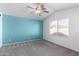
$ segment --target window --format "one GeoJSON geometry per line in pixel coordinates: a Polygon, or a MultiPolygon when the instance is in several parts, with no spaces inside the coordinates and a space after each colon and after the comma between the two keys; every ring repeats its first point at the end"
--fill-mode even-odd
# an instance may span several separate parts
{"type": "Polygon", "coordinates": [[[58,32],[66,35],[69,35],[69,19],[61,19],[63,20],[59,20],[58,23],[58,32]]]}
{"type": "Polygon", "coordinates": [[[57,20],[50,22],[50,31],[49,29],[51,35],[52,34],[53,34],[57,32],[57,20]]]}
{"type": "Polygon", "coordinates": [[[50,34],[59,33],[66,35],[69,35],[69,19],[65,18],[60,20],[55,20],[51,22],[50,23],[50,31],[49,29],[50,34]]]}

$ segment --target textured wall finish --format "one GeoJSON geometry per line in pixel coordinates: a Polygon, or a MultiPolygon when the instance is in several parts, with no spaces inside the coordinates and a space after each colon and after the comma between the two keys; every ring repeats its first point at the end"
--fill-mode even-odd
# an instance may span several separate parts
{"type": "Polygon", "coordinates": [[[31,19],[30,19],[19,17],[14,16],[4,15],[3,20],[3,45],[10,44],[18,42],[27,41],[32,40],[36,40],[43,39],[43,21],[41,20],[37,20],[33,19],[35,20],[31,19]]]}

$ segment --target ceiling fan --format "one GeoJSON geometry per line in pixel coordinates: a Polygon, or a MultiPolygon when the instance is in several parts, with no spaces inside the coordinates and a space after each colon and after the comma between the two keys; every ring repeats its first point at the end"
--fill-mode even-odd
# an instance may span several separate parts
{"type": "Polygon", "coordinates": [[[39,16],[40,16],[44,13],[49,13],[49,12],[43,3],[36,3],[36,6],[34,7],[30,6],[26,6],[27,8],[34,9],[34,11],[33,12],[37,14],[39,16]]]}

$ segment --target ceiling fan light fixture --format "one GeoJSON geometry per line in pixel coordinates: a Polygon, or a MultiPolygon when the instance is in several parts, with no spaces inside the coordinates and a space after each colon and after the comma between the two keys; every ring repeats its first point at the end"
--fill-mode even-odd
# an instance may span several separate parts
{"type": "Polygon", "coordinates": [[[29,6],[26,7],[36,10],[34,12],[39,16],[40,16],[44,13],[48,13],[50,12],[46,10],[48,9],[43,5],[45,4],[37,3],[36,6],[36,8],[29,6]]]}
{"type": "Polygon", "coordinates": [[[38,16],[41,16],[42,12],[43,14],[42,10],[37,9],[35,12],[38,16]]]}
{"type": "Polygon", "coordinates": [[[39,10],[34,11],[37,13],[35,14],[38,14],[42,12],[39,10]]]}

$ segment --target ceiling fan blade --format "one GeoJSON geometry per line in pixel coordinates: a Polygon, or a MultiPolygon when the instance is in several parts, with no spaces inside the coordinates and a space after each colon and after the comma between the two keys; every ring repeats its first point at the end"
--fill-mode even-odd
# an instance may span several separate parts
{"type": "Polygon", "coordinates": [[[46,10],[46,8],[44,7],[41,9],[46,10]]]}
{"type": "Polygon", "coordinates": [[[33,7],[29,6],[26,7],[28,8],[35,9],[33,7]]]}
{"type": "Polygon", "coordinates": [[[45,13],[49,13],[49,11],[44,11],[45,13]]]}

